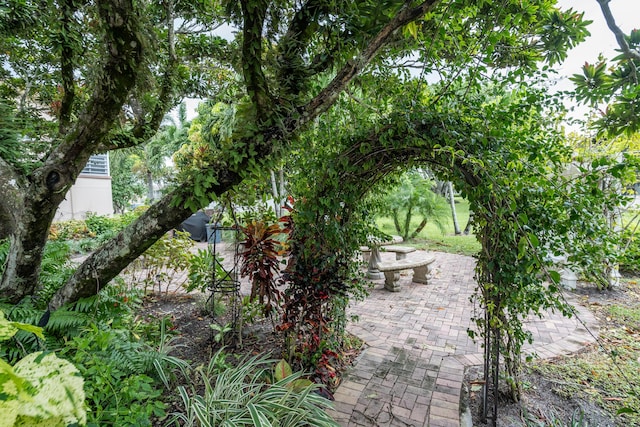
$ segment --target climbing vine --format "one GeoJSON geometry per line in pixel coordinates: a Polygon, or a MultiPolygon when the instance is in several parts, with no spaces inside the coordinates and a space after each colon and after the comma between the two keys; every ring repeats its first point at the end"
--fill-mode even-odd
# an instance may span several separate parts
{"type": "Polygon", "coordinates": [[[537,86],[514,79],[477,87],[462,79],[435,98],[433,89],[415,88],[423,97],[419,106],[413,100],[393,99],[394,110],[376,119],[366,118],[361,121],[362,129],[344,136],[333,134],[342,150],[329,153],[328,160],[314,168],[310,160],[307,164],[305,202],[298,204],[292,251],[294,261],[288,274],[292,280],[286,325],[300,335],[295,323],[310,313],[307,333],[318,335],[302,342],[318,344],[311,350],[317,350],[329,330],[329,307],[344,310],[343,301],[355,289],[348,280],[355,248],[366,238],[366,193],[376,192],[376,183],[383,186],[399,172],[417,165],[428,165],[440,178],[452,181],[469,201],[474,214],[473,227],[483,249],[477,256],[477,289],[472,302],[481,310],[470,336],[486,338],[487,357],[493,361],[504,360],[504,371],[499,376],[506,379],[511,397],[518,400],[521,388],[519,377],[522,345],[532,339],[521,324],[526,317],[554,307],[569,316],[573,311],[560,294],[560,266],[554,264],[559,256],[567,260],[565,265],[606,280],[607,268],[616,262],[615,236],[607,225],[606,212],[621,203],[623,196],[600,185],[604,178],[621,179],[634,165],[630,156],[618,159],[600,158],[573,174],[572,153],[557,119],[563,110],[558,99],[537,86]]]}

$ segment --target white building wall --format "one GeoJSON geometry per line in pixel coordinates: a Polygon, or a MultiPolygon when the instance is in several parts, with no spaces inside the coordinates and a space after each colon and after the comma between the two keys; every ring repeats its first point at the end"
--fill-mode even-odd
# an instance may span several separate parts
{"type": "Polygon", "coordinates": [[[114,213],[112,199],[111,180],[110,176],[99,176],[84,174],[80,174],[76,182],[69,191],[65,199],[58,208],[54,221],[60,221],[72,219],[85,219],[88,211],[100,215],[110,215],[114,213]]]}

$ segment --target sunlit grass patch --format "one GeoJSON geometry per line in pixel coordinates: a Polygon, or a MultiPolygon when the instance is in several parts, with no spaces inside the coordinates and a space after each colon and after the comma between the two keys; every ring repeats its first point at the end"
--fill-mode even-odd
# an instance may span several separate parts
{"type": "MultiPolygon", "coordinates": [[[[480,245],[473,234],[465,235],[455,235],[452,219],[448,218],[443,221],[444,230],[441,230],[434,222],[429,222],[417,237],[416,239],[402,244],[416,247],[419,249],[438,251],[468,255],[470,256],[476,254],[480,249],[480,245]]],[[[469,217],[469,203],[464,199],[456,198],[456,211],[460,229],[463,230],[467,224],[469,217]]],[[[380,217],[375,220],[377,225],[380,230],[390,235],[397,234],[392,219],[384,217],[380,217]]],[[[412,221],[413,229],[417,226],[422,218],[414,217],[412,221]]]]}

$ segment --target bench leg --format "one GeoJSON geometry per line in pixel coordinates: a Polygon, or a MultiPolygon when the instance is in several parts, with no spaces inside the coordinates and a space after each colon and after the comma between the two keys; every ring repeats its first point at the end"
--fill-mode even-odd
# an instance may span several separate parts
{"type": "Polygon", "coordinates": [[[393,292],[399,292],[401,287],[399,282],[400,276],[400,271],[385,271],[384,274],[385,278],[385,282],[384,286],[386,290],[393,292]]]}
{"type": "Polygon", "coordinates": [[[380,279],[384,277],[382,273],[378,269],[378,265],[381,261],[380,252],[374,248],[373,248],[370,255],[368,266],[367,277],[370,279],[380,279]]]}
{"type": "Polygon", "coordinates": [[[414,272],[412,281],[418,283],[424,284],[428,284],[428,280],[431,276],[431,268],[429,264],[422,266],[413,268],[414,272]]]}

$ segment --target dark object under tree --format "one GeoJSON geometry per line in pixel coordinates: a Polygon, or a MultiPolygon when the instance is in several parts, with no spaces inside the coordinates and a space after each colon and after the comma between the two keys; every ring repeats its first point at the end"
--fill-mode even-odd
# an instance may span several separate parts
{"type": "Polygon", "coordinates": [[[195,241],[204,242],[208,241],[207,232],[207,226],[210,222],[210,218],[207,214],[202,211],[198,211],[179,225],[175,230],[188,232],[190,234],[190,238],[195,241]]]}

